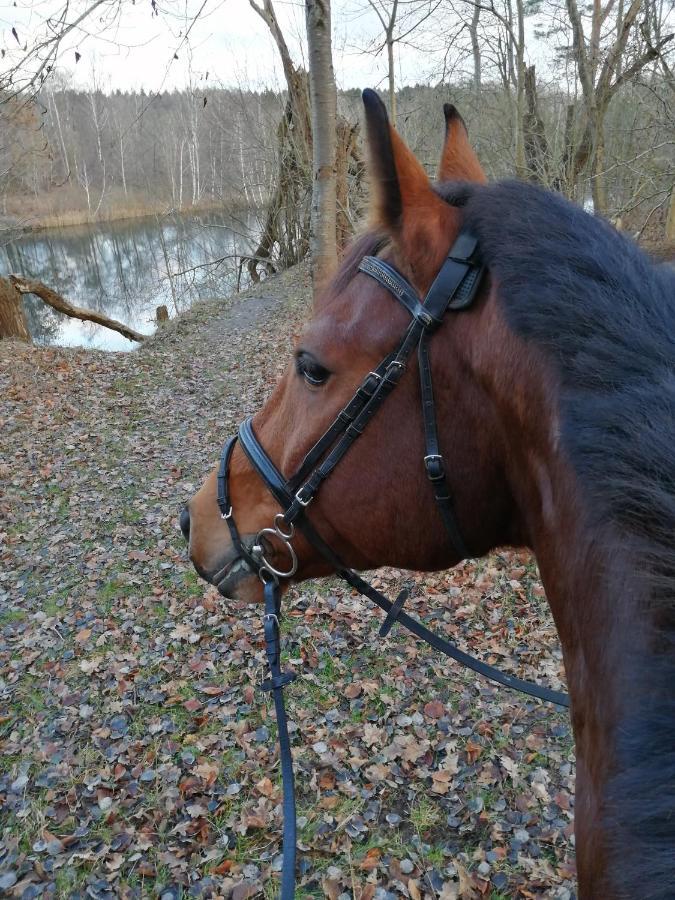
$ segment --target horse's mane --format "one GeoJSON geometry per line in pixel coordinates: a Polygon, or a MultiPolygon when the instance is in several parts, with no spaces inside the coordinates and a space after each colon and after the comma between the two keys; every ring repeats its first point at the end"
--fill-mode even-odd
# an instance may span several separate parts
{"type": "Polygon", "coordinates": [[[622,587],[636,596],[642,620],[651,622],[650,650],[625,661],[631,686],[641,700],[619,727],[617,742],[619,772],[611,784],[607,815],[615,821],[617,879],[627,898],[666,898],[675,895],[675,559],[675,268],[654,262],[626,236],[557,195],[525,183],[505,182],[485,187],[445,185],[438,191],[448,202],[464,207],[465,222],[475,231],[508,324],[523,340],[536,344],[554,364],[560,380],[559,412],[562,444],[577,476],[591,524],[617,538],[629,558],[630,580],[622,587]]]}

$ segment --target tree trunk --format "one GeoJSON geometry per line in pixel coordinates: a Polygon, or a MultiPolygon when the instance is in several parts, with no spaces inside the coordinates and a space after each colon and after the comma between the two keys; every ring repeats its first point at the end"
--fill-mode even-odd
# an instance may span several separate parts
{"type": "MultiPolygon", "coordinates": [[[[252,255],[242,257],[241,265],[246,264],[251,280],[258,283],[263,269],[267,275],[275,273],[274,248],[278,245],[278,262],[282,269],[294,265],[304,258],[308,250],[309,215],[308,198],[311,190],[303,164],[306,153],[299,145],[303,129],[296,127],[296,114],[300,115],[303,121],[310,118],[308,108],[300,111],[288,98],[284,115],[277,132],[279,162],[275,188],[267,207],[265,222],[259,244],[252,255]]],[[[302,96],[308,98],[307,90],[298,93],[298,101],[302,96]]],[[[298,76],[306,77],[305,73],[297,72],[298,76]]]]}
{"type": "MultiPolygon", "coordinates": [[[[262,0],[261,6],[254,0],[248,0],[251,6],[269,27],[281,57],[289,94],[278,132],[278,168],[273,191],[267,207],[266,218],[259,244],[252,255],[240,259],[240,273],[245,264],[252,280],[258,282],[263,271],[271,275],[278,267],[287,268],[305,257],[309,248],[310,200],[312,192],[313,150],[308,78],[306,71],[294,66],[275,13],[272,0],[262,0]],[[275,250],[276,246],[278,250],[277,264],[275,250]]],[[[349,162],[339,161],[337,194],[347,197],[348,174],[353,174],[349,162]],[[344,184],[339,180],[344,176],[344,184]]],[[[357,185],[361,182],[361,171],[351,142],[345,142],[344,146],[352,154],[357,185]]],[[[336,121],[339,134],[350,127],[341,117],[336,121]]],[[[338,228],[350,226],[350,219],[338,216],[338,228]]],[[[348,209],[345,202],[341,208],[348,209]]],[[[330,26],[326,34],[330,37],[330,26]]]]}
{"type": "Polygon", "coordinates": [[[39,281],[26,279],[12,274],[9,279],[17,294],[21,293],[32,293],[39,297],[50,306],[60,312],[71,317],[101,325],[116,331],[129,340],[140,342],[144,341],[146,336],[123,324],[97,311],[76,307],[60,295],[39,281]]]}
{"type": "Polygon", "coordinates": [[[475,3],[470,28],[474,70],[473,77],[473,88],[476,94],[480,93],[481,87],[481,53],[480,44],[478,36],[478,27],[481,7],[479,3],[475,3]]]}
{"type": "Polygon", "coordinates": [[[340,116],[337,122],[337,144],[336,167],[337,185],[336,189],[337,199],[337,245],[338,255],[342,252],[354,233],[356,223],[361,217],[365,200],[364,176],[365,167],[359,149],[359,123],[352,125],[340,116]]]}
{"type": "Polygon", "coordinates": [[[666,224],[666,240],[669,242],[675,243],[675,186],[671,190],[669,209],[666,224]]]}
{"type": "Polygon", "coordinates": [[[389,116],[391,124],[395,127],[397,114],[396,101],[395,81],[394,58],[394,44],[393,35],[388,33],[386,38],[388,61],[388,80],[389,102],[389,116]]]}
{"type": "Polygon", "coordinates": [[[594,212],[596,215],[607,216],[608,202],[606,185],[605,166],[604,116],[601,116],[596,124],[595,145],[595,151],[593,159],[592,186],[592,193],[594,212]]]}
{"type": "Polygon", "coordinates": [[[330,0],[306,0],[306,21],[309,57],[309,76],[312,123],[313,171],[310,244],[314,297],[337,267],[336,226],[336,123],[337,101],[331,50],[331,27],[330,0]]]}
{"type": "Polygon", "coordinates": [[[516,74],[517,79],[516,88],[515,152],[515,165],[517,177],[525,179],[528,175],[525,156],[525,146],[523,129],[525,106],[525,69],[524,58],[525,48],[524,9],[523,0],[516,0],[517,20],[516,74]]]}
{"type": "Polygon", "coordinates": [[[535,66],[531,65],[525,71],[524,85],[527,109],[524,116],[523,128],[524,138],[524,148],[527,167],[527,176],[530,181],[546,185],[550,184],[549,168],[550,157],[548,143],[545,131],[545,126],[539,110],[535,66]]]}
{"type": "Polygon", "coordinates": [[[311,127],[307,100],[308,88],[306,76],[302,69],[295,67],[277,19],[272,0],[262,0],[262,6],[257,5],[256,0],[248,0],[251,6],[267,25],[277,46],[282,62],[288,90],[294,128],[297,132],[298,158],[301,166],[309,172],[311,165],[311,127]]]}
{"type": "Polygon", "coordinates": [[[0,278],[0,339],[7,338],[15,338],[31,343],[31,338],[27,324],[21,295],[14,285],[4,278],[0,278]]]}

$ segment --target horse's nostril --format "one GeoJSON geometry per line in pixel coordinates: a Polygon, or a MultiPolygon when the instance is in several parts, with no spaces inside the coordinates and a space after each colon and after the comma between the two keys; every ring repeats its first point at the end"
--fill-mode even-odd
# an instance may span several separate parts
{"type": "Polygon", "coordinates": [[[180,528],[186,540],[189,540],[190,532],[190,515],[188,507],[186,505],[181,512],[179,520],[180,528]]]}

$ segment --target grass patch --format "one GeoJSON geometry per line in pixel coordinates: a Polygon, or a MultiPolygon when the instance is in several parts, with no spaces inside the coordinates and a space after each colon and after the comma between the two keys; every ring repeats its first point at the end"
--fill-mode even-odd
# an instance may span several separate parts
{"type": "Polygon", "coordinates": [[[410,813],[410,822],[419,834],[424,834],[440,823],[441,819],[441,813],[436,804],[422,794],[417,801],[413,803],[410,813]]]}
{"type": "Polygon", "coordinates": [[[26,612],[22,610],[5,610],[0,612],[0,627],[23,621],[26,617],[26,612]]]}

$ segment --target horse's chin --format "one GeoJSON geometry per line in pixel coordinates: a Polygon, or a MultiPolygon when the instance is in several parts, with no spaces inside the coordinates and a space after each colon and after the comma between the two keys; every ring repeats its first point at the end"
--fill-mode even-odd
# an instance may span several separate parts
{"type": "Polygon", "coordinates": [[[257,574],[253,573],[245,560],[237,558],[223,570],[214,577],[213,582],[222,596],[228,599],[253,603],[259,603],[262,596],[262,589],[261,582],[257,574]]]}

